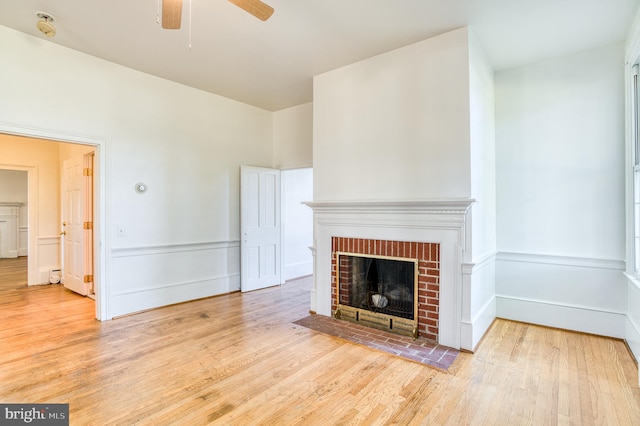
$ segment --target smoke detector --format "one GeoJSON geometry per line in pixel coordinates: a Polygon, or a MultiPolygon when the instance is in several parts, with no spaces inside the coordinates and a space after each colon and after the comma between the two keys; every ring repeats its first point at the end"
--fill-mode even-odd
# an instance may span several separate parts
{"type": "Polygon", "coordinates": [[[52,37],[56,34],[56,30],[52,23],[56,20],[53,16],[47,13],[43,12],[37,12],[35,13],[39,20],[36,25],[39,31],[43,33],[47,37],[52,37]]]}

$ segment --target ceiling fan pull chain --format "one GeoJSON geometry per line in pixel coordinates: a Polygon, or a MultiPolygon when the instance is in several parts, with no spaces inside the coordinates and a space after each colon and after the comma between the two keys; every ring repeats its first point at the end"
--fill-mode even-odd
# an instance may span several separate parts
{"type": "Polygon", "coordinates": [[[188,44],[189,50],[191,50],[192,46],[192,8],[193,0],[189,0],[189,46],[188,44]]]}
{"type": "Polygon", "coordinates": [[[157,3],[157,9],[156,20],[155,20],[157,24],[160,24],[160,18],[161,4],[161,0],[158,0],[157,3]]]}

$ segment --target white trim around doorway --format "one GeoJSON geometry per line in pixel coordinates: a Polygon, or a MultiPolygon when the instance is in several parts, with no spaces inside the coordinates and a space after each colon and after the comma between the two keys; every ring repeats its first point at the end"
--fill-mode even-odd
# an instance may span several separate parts
{"type": "MultiPolygon", "coordinates": [[[[105,229],[106,211],[107,180],[106,139],[102,138],[76,134],[59,130],[45,129],[0,121],[0,133],[5,134],[46,140],[54,142],[59,142],[93,146],[96,147],[96,160],[94,174],[97,178],[95,183],[94,212],[94,249],[95,263],[94,278],[95,286],[96,318],[101,321],[110,319],[109,310],[107,268],[107,258],[106,254],[109,250],[105,229]]],[[[18,170],[26,170],[29,174],[29,201],[30,207],[37,208],[37,167],[14,168],[18,170]]],[[[30,214],[29,221],[30,234],[29,239],[29,255],[31,255],[31,248],[35,246],[37,235],[37,224],[30,214]]],[[[34,260],[34,266],[29,268],[28,276],[29,284],[37,275],[37,264],[34,260]]]]}

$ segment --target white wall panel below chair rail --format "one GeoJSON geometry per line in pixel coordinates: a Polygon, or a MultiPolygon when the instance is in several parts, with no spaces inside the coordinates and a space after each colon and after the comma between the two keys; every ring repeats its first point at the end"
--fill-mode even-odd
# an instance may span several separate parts
{"type": "Polygon", "coordinates": [[[496,269],[496,313],[498,317],[548,326],[625,339],[625,327],[627,312],[627,281],[624,274],[624,261],[604,259],[595,259],[522,253],[502,253],[497,254],[496,269]]]}
{"type": "Polygon", "coordinates": [[[496,254],[491,253],[472,262],[463,264],[463,303],[461,329],[462,341],[472,342],[468,350],[473,351],[493,322],[496,316],[495,282],[496,254]]]}
{"type": "Polygon", "coordinates": [[[35,284],[49,284],[50,274],[51,270],[57,269],[61,269],[61,261],[60,257],[61,249],[61,241],[60,236],[54,235],[56,236],[40,236],[36,238],[37,244],[36,249],[37,253],[32,253],[29,261],[30,267],[36,268],[37,272],[37,276],[35,284]]]}
{"type": "Polygon", "coordinates": [[[110,271],[111,290],[109,316],[114,317],[153,308],[232,292],[240,289],[240,241],[218,242],[183,244],[160,246],[113,249],[110,271]]]}

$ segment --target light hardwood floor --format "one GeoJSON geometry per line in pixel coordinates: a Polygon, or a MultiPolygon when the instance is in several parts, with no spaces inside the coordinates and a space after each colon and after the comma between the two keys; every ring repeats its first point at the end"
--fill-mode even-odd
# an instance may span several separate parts
{"type": "Polygon", "coordinates": [[[310,279],[299,280],[277,287],[245,294],[236,293],[158,309],[102,323],[94,320],[94,301],[76,295],[57,285],[26,288],[26,279],[6,260],[0,260],[0,403],[69,403],[71,425],[193,425],[210,424],[233,425],[384,425],[521,425],[640,425],[640,395],[635,364],[622,341],[501,320],[496,320],[475,354],[461,353],[450,372],[443,372],[322,334],[291,323],[308,315],[310,279]]]}

